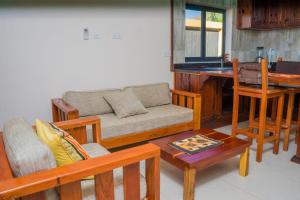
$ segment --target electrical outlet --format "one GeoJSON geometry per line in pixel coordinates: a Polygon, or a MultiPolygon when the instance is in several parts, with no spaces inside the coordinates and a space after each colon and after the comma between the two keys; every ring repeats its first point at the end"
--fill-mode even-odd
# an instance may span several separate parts
{"type": "Polygon", "coordinates": [[[93,39],[97,40],[101,38],[101,34],[98,33],[94,33],[93,38],[93,39]]]}

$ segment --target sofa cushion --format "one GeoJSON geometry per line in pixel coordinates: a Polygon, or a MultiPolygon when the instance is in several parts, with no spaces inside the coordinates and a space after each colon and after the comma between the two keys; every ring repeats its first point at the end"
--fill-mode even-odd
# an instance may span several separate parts
{"type": "Polygon", "coordinates": [[[125,87],[124,90],[129,90],[134,92],[134,93],[146,108],[150,107],[163,105],[170,104],[171,102],[170,95],[170,91],[168,83],[157,83],[159,84],[154,84],[142,85],[125,87]]]}
{"type": "Polygon", "coordinates": [[[78,109],[80,117],[81,116],[99,115],[101,114],[112,113],[113,111],[109,104],[107,103],[103,97],[106,94],[108,94],[121,91],[118,89],[111,89],[113,90],[108,90],[88,91],[70,91],[66,92],[63,96],[63,100],[65,101],[77,109],[78,109]]]}
{"type": "Polygon", "coordinates": [[[36,126],[37,134],[41,141],[47,145],[49,145],[48,146],[52,152],[56,160],[58,166],[62,166],[74,163],[79,161],[88,159],[89,157],[87,153],[82,147],[71,135],[57,127],[53,124],[41,121],[42,120],[36,120],[36,126]]]}
{"type": "MultiPolygon", "coordinates": [[[[118,168],[114,170],[114,185],[115,199],[119,200],[124,199],[123,196],[123,176],[122,169],[118,168]]],[[[103,147],[96,143],[88,143],[90,144],[85,144],[81,146],[85,149],[91,158],[101,156],[111,153],[108,151],[103,147]]],[[[82,191],[84,200],[96,200],[95,195],[94,190],[95,192],[94,184],[94,180],[86,180],[81,182],[82,191]]],[[[140,179],[141,199],[143,199],[146,195],[146,181],[143,175],[141,175],[140,179]]]]}
{"type": "Polygon", "coordinates": [[[110,104],[118,118],[122,118],[131,116],[139,114],[147,113],[148,112],[145,108],[141,102],[135,95],[132,91],[122,91],[118,93],[113,93],[104,95],[105,100],[110,104]]]}
{"type": "Polygon", "coordinates": [[[11,167],[15,176],[23,176],[35,172],[56,167],[56,163],[53,155],[51,151],[48,146],[42,143],[37,136],[31,125],[21,118],[13,119],[5,123],[4,126],[3,136],[5,148],[11,167]]]}
{"type": "Polygon", "coordinates": [[[101,121],[101,134],[103,139],[122,135],[131,133],[142,132],[148,130],[165,127],[171,125],[192,121],[193,119],[193,110],[171,104],[167,105],[152,107],[148,108],[148,113],[140,115],[137,115],[126,118],[119,119],[112,113],[110,114],[100,115],[101,121]]]}
{"type": "Polygon", "coordinates": [[[110,154],[110,152],[102,146],[96,143],[90,143],[86,144],[83,144],[82,146],[85,150],[89,156],[89,157],[93,158],[105,155],[110,154]]]}
{"type": "MultiPolygon", "coordinates": [[[[35,131],[32,129],[31,125],[21,118],[17,118],[9,121],[4,124],[3,135],[3,139],[7,156],[11,167],[14,174],[14,176],[18,177],[33,173],[38,171],[50,169],[56,167],[56,162],[52,153],[50,149],[46,145],[42,143],[36,135],[35,131]]],[[[54,189],[46,190],[46,200],[57,200],[58,198],[56,191],[54,189]]]]}

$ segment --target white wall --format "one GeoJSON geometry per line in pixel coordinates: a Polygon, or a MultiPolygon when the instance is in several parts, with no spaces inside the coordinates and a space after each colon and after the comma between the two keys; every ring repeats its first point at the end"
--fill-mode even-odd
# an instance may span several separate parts
{"type": "Polygon", "coordinates": [[[0,130],[4,121],[17,116],[22,116],[32,122],[36,118],[51,120],[51,114],[50,99],[54,97],[60,97],[65,90],[77,90],[113,88],[129,85],[151,83],[164,81],[171,83],[172,77],[170,70],[170,61],[168,55],[170,44],[170,13],[168,0],[163,0],[160,6],[119,6],[103,6],[99,5],[91,7],[78,6],[74,7],[56,6],[49,7],[45,6],[25,7],[20,6],[0,7],[0,130]],[[100,33],[100,40],[83,40],[83,28],[89,28],[90,33],[100,33]],[[121,34],[121,40],[113,40],[111,35],[116,32],[121,34]]]}

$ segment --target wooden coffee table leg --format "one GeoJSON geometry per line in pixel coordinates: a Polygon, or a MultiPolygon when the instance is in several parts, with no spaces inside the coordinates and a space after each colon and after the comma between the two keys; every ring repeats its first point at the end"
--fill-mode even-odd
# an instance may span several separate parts
{"type": "Polygon", "coordinates": [[[245,152],[243,152],[240,156],[240,176],[243,176],[244,177],[248,175],[249,163],[249,148],[247,148],[246,147],[245,152]]]}
{"type": "Polygon", "coordinates": [[[186,200],[194,200],[195,183],[196,173],[196,169],[194,168],[190,168],[186,167],[184,171],[184,182],[183,199],[186,200]]]}

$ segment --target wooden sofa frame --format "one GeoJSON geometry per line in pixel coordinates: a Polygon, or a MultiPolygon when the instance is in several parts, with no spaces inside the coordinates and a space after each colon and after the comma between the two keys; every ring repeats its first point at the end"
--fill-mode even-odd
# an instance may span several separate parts
{"type": "MultiPolygon", "coordinates": [[[[146,175],[147,189],[146,200],[159,200],[160,196],[160,174],[159,169],[160,151],[158,147],[152,144],[148,144],[124,150],[103,156],[82,161],[70,165],[42,171],[21,177],[14,178],[5,152],[2,133],[0,133],[0,200],[18,198],[26,200],[41,200],[45,199],[45,195],[44,191],[53,188],[58,188],[60,200],[77,200],[82,199],[82,194],[80,181],[84,178],[88,176],[94,175],[95,185],[95,193],[96,199],[107,200],[114,200],[114,190],[113,169],[123,167],[123,176],[124,200],[140,200],[140,170],[139,163],[142,159],[146,161],[146,175]]],[[[60,122],[56,123],[57,126],[71,133],[75,132],[84,128],[88,125],[92,125],[95,136],[99,134],[99,118],[95,117],[88,117],[86,118],[60,122]]],[[[72,135],[74,136],[76,140],[76,135],[72,135]]]]}
{"type": "MultiPolygon", "coordinates": [[[[169,126],[162,128],[154,129],[136,133],[132,133],[120,136],[113,137],[105,139],[101,139],[101,133],[100,136],[101,144],[108,149],[118,147],[148,140],[161,137],[170,135],[185,131],[191,130],[195,130],[200,128],[201,111],[201,95],[199,94],[183,91],[175,90],[171,90],[172,96],[172,104],[193,109],[193,120],[189,122],[182,123],[169,126]]],[[[52,111],[53,121],[56,122],[67,120],[75,119],[79,118],[79,114],[78,110],[66,102],[61,98],[52,99],[52,111]]],[[[82,135],[87,135],[85,134],[79,134],[82,135]]]]}

